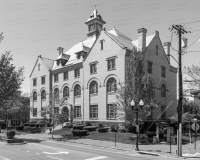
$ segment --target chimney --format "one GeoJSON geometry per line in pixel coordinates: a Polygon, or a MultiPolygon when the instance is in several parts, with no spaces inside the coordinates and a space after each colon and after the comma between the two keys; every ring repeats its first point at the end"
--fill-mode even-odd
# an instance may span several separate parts
{"type": "Polygon", "coordinates": [[[142,29],[138,29],[138,50],[143,52],[145,50],[146,46],[146,36],[147,30],[144,28],[140,28],[142,29]]]}
{"type": "Polygon", "coordinates": [[[170,47],[171,43],[169,42],[165,42],[164,44],[163,42],[165,52],[168,57],[169,63],[170,61],[170,47]]]}
{"type": "Polygon", "coordinates": [[[63,55],[63,52],[64,48],[60,47],[57,48],[58,53],[59,57],[62,53],[63,55]]]}

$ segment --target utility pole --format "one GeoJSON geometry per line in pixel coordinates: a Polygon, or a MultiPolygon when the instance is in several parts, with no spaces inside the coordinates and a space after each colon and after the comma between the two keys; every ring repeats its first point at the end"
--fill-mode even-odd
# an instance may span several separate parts
{"type": "Polygon", "coordinates": [[[177,133],[177,156],[181,157],[182,155],[182,108],[183,92],[182,75],[182,34],[188,33],[184,28],[182,25],[172,25],[171,31],[176,31],[174,32],[178,35],[179,41],[178,62],[179,67],[178,71],[179,89],[179,93],[178,106],[177,113],[178,111],[178,116],[177,133]]]}

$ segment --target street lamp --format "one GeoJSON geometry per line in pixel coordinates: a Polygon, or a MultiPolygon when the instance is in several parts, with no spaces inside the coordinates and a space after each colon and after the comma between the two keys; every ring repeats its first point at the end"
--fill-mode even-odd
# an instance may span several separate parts
{"type": "Polygon", "coordinates": [[[196,152],[196,143],[197,131],[196,122],[197,124],[197,118],[194,118],[193,120],[195,124],[195,134],[196,132],[195,137],[195,147],[194,148],[196,152]]]}
{"type": "MultiPolygon", "coordinates": [[[[133,109],[136,113],[136,130],[137,134],[135,135],[137,135],[136,140],[136,146],[135,151],[139,151],[138,144],[139,130],[138,115],[138,106],[132,99],[131,103],[132,111],[133,109]]],[[[145,103],[141,100],[140,99],[139,106],[143,106],[144,104],[145,103]]]]}

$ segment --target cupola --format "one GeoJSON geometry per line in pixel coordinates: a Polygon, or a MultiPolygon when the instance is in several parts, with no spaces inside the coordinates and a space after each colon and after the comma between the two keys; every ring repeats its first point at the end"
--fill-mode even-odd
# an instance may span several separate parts
{"type": "Polygon", "coordinates": [[[85,23],[87,26],[88,24],[88,37],[95,35],[97,36],[99,34],[99,30],[100,30],[102,29],[104,24],[106,23],[102,18],[101,16],[96,9],[95,9],[92,14],[91,14],[89,18],[85,23]]]}

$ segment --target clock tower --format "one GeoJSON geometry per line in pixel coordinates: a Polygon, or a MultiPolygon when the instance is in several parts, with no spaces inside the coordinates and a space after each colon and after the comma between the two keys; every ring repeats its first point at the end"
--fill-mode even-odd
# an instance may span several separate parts
{"type": "Polygon", "coordinates": [[[101,16],[96,9],[95,9],[89,18],[85,23],[87,26],[88,24],[88,37],[95,35],[97,36],[99,34],[99,30],[103,28],[103,26],[106,22],[103,20],[101,16]]]}

